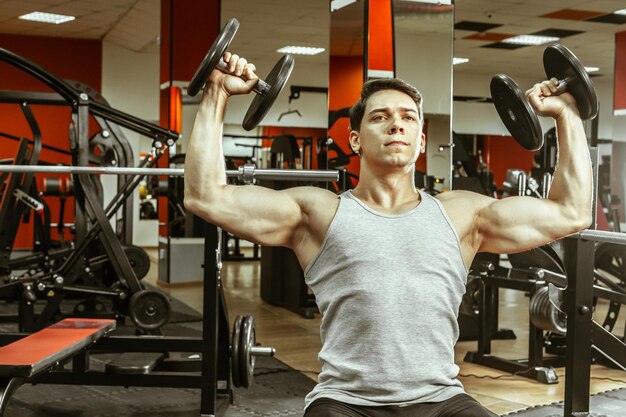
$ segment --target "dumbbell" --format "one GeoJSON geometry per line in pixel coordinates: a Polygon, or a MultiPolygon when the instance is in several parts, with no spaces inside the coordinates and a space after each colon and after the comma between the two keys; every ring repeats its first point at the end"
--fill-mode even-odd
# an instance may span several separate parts
{"type": "MultiPolygon", "coordinates": [[[[293,57],[285,54],[275,65],[263,82],[260,78],[254,90],[257,95],[252,102],[244,118],[243,125],[244,129],[251,130],[257,126],[267,113],[282,90],[292,71],[294,64],[293,57]]],[[[195,96],[203,87],[214,69],[230,74],[227,64],[223,61],[222,57],[235,35],[239,27],[238,19],[232,18],[226,24],[212,45],[190,81],[187,91],[190,96],[195,96]]],[[[242,79],[247,80],[243,75],[242,79]]]]}
{"type": "MultiPolygon", "coordinates": [[[[493,101],[499,115],[508,130],[520,145],[529,150],[534,151],[540,149],[543,145],[543,137],[539,120],[530,103],[524,91],[509,77],[503,74],[497,74],[491,80],[490,88],[493,101]]],[[[544,68],[548,79],[555,78],[559,80],[557,95],[567,91],[574,96],[581,118],[587,120],[594,118],[598,112],[598,105],[597,96],[591,80],[584,67],[573,53],[563,45],[555,44],[546,48],[543,55],[544,68]]]]}

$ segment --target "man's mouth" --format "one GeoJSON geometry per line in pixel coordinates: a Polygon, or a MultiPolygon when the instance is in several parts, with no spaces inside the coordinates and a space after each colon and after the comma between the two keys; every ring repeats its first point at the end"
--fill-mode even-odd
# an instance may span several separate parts
{"type": "Polygon", "coordinates": [[[409,143],[404,141],[398,140],[393,140],[395,141],[391,141],[385,144],[385,146],[396,145],[410,146],[409,145],[409,143]]]}

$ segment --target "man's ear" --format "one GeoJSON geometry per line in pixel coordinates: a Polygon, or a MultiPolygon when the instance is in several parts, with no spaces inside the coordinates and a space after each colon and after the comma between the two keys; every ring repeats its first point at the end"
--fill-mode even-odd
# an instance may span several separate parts
{"type": "Polygon", "coordinates": [[[425,135],[422,131],[421,136],[420,151],[421,153],[425,153],[426,147],[426,142],[425,135]]]}
{"type": "Polygon", "coordinates": [[[349,143],[351,148],[353,152],[359,154],[360,156],[360,134],[358,131],[354,130],[350,130],[349,137],[349,143]]]}

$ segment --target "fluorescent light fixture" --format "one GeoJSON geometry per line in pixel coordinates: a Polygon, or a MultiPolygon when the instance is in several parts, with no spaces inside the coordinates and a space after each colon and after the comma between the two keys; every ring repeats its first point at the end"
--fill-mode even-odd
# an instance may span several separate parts
{"type": "Polygon", "coordinates": [[[514,37],[513,37],[502,40],[503,43],[515,44],[520,45],[541,45],[546,43],[555,42],[561,38],[555,37],[546,36],[526,35],[519,35],[514,37]]]}
{"type": "Polygon", "coordinates": [[[35,11],[18,17],[19,19],[39,22],[54,24],[59,24],[74,20],[76,18],[72,16],[42,12],[35,11]]]}
{"type": "Polygon", "coordinates": [[[469,62],[469,59],[467,58],[453,57],[453,65],[461,64],[469,62]]]}
{"type": "Polygon", "coordinates": [[[624,15],[626,15],[626,9],[619,9],[621,10],[614,11],[613,14],[624,15]]]}
{"type": "Polygon", "coordinates": [[[584,67],[587,73],[590,73],[599,71],[599,67],[584,67]]]}
{"type": "Polygon", "coordinates": [[[330,4],[330,11],[333,12],[351,4],[356,2],[358,0],[332,0],[330,4]]]}
{"type": "Polygon", "coordinates": [[[325,48],[315,47],[293,46],[286,46],[277,50],[277,52],[282,53],[288,54],[303,55],[316,55],[326,50],[325,48]]]}

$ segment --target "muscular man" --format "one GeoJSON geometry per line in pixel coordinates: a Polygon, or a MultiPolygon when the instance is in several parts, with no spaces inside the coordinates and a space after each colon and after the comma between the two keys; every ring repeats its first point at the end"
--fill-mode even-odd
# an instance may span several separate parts
{"type": "Polygon", "coordinates": [[[191,212],[234,234],[263,245],[290,247],[295,252],[323,316],[321,326],[322,349],[319,355],[323,365],[318,384],[306,398],[306,417],[351,416],[479,417],[495,416],[466,394],[456,377],[459,369],[454,362],[454,345],[458,336],[456,317],[465,286],[467,270],[477,252],[510,253],[536,247],[587,227],[591,221],[591,166],[584,130],[573,97],[568,93],[555,96],[556,80],[544,81],[527,92],[534,109],[541,115],[555,118],[560,147],[559,162],[548,199],[513,197],[499,200],[465,191],[449,191],[434,198],[416,189],[414,181],[415,162],[425,148],[421,94],[413,87],[399,80],[375,80],[363,85],[361,98],[350,111],[350,146],[360,157],[360,181],[355,189],[339,195],[316,187],[299,187],[278,191],[256,186],[227,186],[221,141],[224,111],[229,95],[248,93],[257,81],[254,66],[238,56],[226,53],[224,58],[235,75],[244,75],[250,81],[215,71],[210,75],[188,145],[185,169],[185,205],[191,212]]]}

